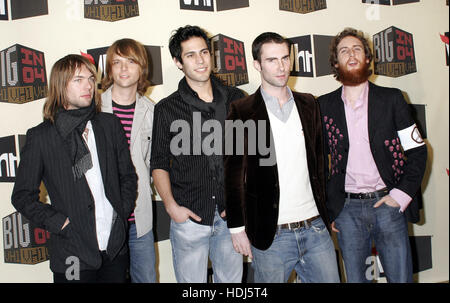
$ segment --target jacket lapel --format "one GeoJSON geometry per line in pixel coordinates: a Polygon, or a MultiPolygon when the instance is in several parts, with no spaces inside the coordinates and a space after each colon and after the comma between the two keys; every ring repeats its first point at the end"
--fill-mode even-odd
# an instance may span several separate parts
{"type": "Polygon", "coordinates": [[[93,127],[95,138],[97,150],[97,154],[100,168],[104,185],[105,185],[106,188],[107,181],[106,183],[107,175],[107,155],[108,157],[107,148],[107,144],[105,136],[105,132],[101,125],[97,122],[96,118],[95,118],[91,120],[91,122],[93,127]]]}
{"type": "Polygon", "coordinates": [[[383,111],[379,111],[378,109],[383,107],[380,103],[381,99],[378,95],[377,90],[377,86],[370,82],[369,81],[369,85],[368,108],[368,124],[369,140],[371,143],[373,139],[376,131],[376,129],[375,125],[380,123],[376,121],[379,121],[383,119],[382,115],[383,111]]]}
{"type": "Polygon", "coordinates": [[[140,98],[140,97],[136,92],[136,103],[133,121],[132,124],[131,137],[130,150],[133,150],[133,147],[136,141],[137,134],[139,131],[141,127],[145,117],[147,109],[143,102],[140,98]]]}

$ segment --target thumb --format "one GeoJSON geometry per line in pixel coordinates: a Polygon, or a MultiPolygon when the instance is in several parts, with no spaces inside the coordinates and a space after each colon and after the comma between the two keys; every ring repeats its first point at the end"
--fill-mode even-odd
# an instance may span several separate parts
{"type": "Polygon", "coordinates": [[[190,212],[188,213],[190,217],[197,221],[201,221],[202,220],[201,217],[200,217],[193,212],[192,211],[188,211],[190,212]]]}
{"type": "Polygon", "coordinates": [[[377,202],[375,203],[376,204],[372,207],[377,208],[383,204],[385,202],[386,198],[384,197],[377,202]]]}

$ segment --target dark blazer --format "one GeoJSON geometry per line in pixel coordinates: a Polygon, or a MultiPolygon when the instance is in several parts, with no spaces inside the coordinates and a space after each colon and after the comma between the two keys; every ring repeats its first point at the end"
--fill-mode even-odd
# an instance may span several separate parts
{"type": "MultiPolygon", "coordinates": [[[[426,145],[410,149],[404,153],[397,145],[401,143],[397,132],[407,128],[415,123],[411,115],[410,110],[400,90],[392,88],[381,87],[369,82],[368,111],[368,127],[370,146],[377,168],[383,181],[389,189],[397,188],[414,198],[405,211],[407,218],[410,222],[417,222],[419,218],[419,209],[420,187],[426,166],[427,152],[426,145]]],[[[344,206],[345,200],[345,179],[348,156],[349,143],[344,104],[341,97],[342,87],[335,91],[318,98],[323,121],[325,156],[330,158],[330,165],[327,157],[325,163],[326,174],[328,178],[327,187],[327,205],[331,221],[335,220],[344,206]]]]}
{"type": "MultiPolygon", "coordinates": [[[[269,248],[272,243],[277,228],[279,199],[279,183],[277,165],[269,166],[260,166],[260,160],[269,157],[261,155],[257,147],[255,155],[249,155],[247,148],[243,155],[225,155],[225,178],[227,223],[229,228],[244,226],[248,237],[253,246],[262,250],[269,248]]],[[[319,108],[317,103],[312,95],[293,92],[295,102],[304,132],[310,181],[315,201],[320,214],[327,225],[327,216],[325,202],[325,182],[323,174],[324,167],[322,129],[319,108]]],[[[269,146],[271,129],[267,110],[259,88],[253,95],[233,102],[231,104],[228,120],[241,120],[245,123],[248,119],[256,122],[257,129],[256,134],[258,134],[258,121],[263,120],[266,124],[266,138],[265,146],[269,146]]],[[[245,132],[244,139],[246,147],[249,141],[248,132],[245,132]]],[[[293,110],[292,114],[297,114],[293,110]]]]}
{"type": "MultiPolygon", "coordinates": [[[[17,210],[32,222],[51,232],[49,247],[50,267],[53,272],[64,273],[72,263],[66,264],[66,259],[71,256],[79,257],[80,263],[80,270],[87,270],[98,269],[101,265],[101,257],[96,236],[95,215],[95,204],[85,177],[75,180],[72,171],[72,164],[61,137],[57,132],[55,126],[47,120],[37,126],[28,130],[25,145],[21,152],[21,159],[11,199],[14,206],[17,210]],[[51,201],[47,203],[39,202],[40,182],[43,181],[51,201]],[[62,231],[61,229],[67,217],[71,221],[62,231]]],[[[127,219],[135,206],[137,183],[137,178],[131,160],[128,146],[124,132],[119,120],[113,114],[99,113],[91,121],[94,131],[98,156],[106,195],[114,210],[113,223],[107,249],[107,253],[112,259],[120,253],[126,253],[127,219]]]]}

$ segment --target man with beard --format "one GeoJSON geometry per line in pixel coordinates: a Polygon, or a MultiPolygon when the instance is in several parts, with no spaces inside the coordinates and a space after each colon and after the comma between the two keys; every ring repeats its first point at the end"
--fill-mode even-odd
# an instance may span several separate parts
{"type": "MultiPolygon", "coordinates": [[[[311,94],[292,92],[287,85],[290,72],[290,42],[276,33],[267,32],[258,36],[251,45],[255,69],[261,74],[261,87],[253,94],[245,98],[232,102],[228,119],[237,125],[255,125],[255,132],[248,129],[244,136],[237,136],[233,141],[237,151],[240,146],[246,146],[244,153],[226,154],[225,162],[226,211],[234,248],[238,252],[252,258],[255,282],[285,283],[294,269],[302,282],[311,283],[339,282],[339,278],[334,247],[327,226],[328,219],[325,203],[325,181],[323,171],[324,164],[322,131],[320,113],[317,102],[311,94]],[[261,141],[275,151],[276,161],[269,162],[263,151],[259,148],[261,141]],[[258,152],[250,152],[255,142],[258,142],[258,152]]],[[[227,137],[231,132],[227,128],[227,137]]]]}
{"type": "Polygon", "coordinates": [[[327,188],[327,203],[332,229],[336,233],[345,264],[347,282],[370,282],[373,278],[372,262],[367,262],[371,254],[373,240],[388,282],[412,282],[412,261],[408,233],[407,220],[413,223],[419,221],[419,212],[418,199],[420,195],[420,187],[426,166],[427,148],[410,113],[409,108],[400,90],[378,86],[368,81],[371,71],[369,67],[373,57],[367,41],[362,34],[354,29],[348,28],[337,35],[332,42],[331,47],[330,61],[335,78],[344,85],[337,90],[319,98],[323,127],[326,162],[327,188]]]}

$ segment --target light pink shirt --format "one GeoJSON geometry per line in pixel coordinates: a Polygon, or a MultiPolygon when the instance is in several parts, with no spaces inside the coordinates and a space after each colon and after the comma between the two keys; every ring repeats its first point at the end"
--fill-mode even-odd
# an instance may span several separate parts
{"type": "MultiPolygon", "coordinates": [[[[386,187],[379,173],[371,152],[368,129],[368,101],[369,85],[366,81],[362,94],[354,103],[354,109],[351,104],[345,97],[345,85],[342,90],[342,98],[344,105],[348,132],[349,144],[348,160],[347,164],[345,182],[345,191],[352,193],[361,193],[377,191],[386,187]]],[[[389,195],[401,205],[400,210],[404,211],[412,199],[411,197],[402,191],[394,188],[390,191],[389,195]]]]}

